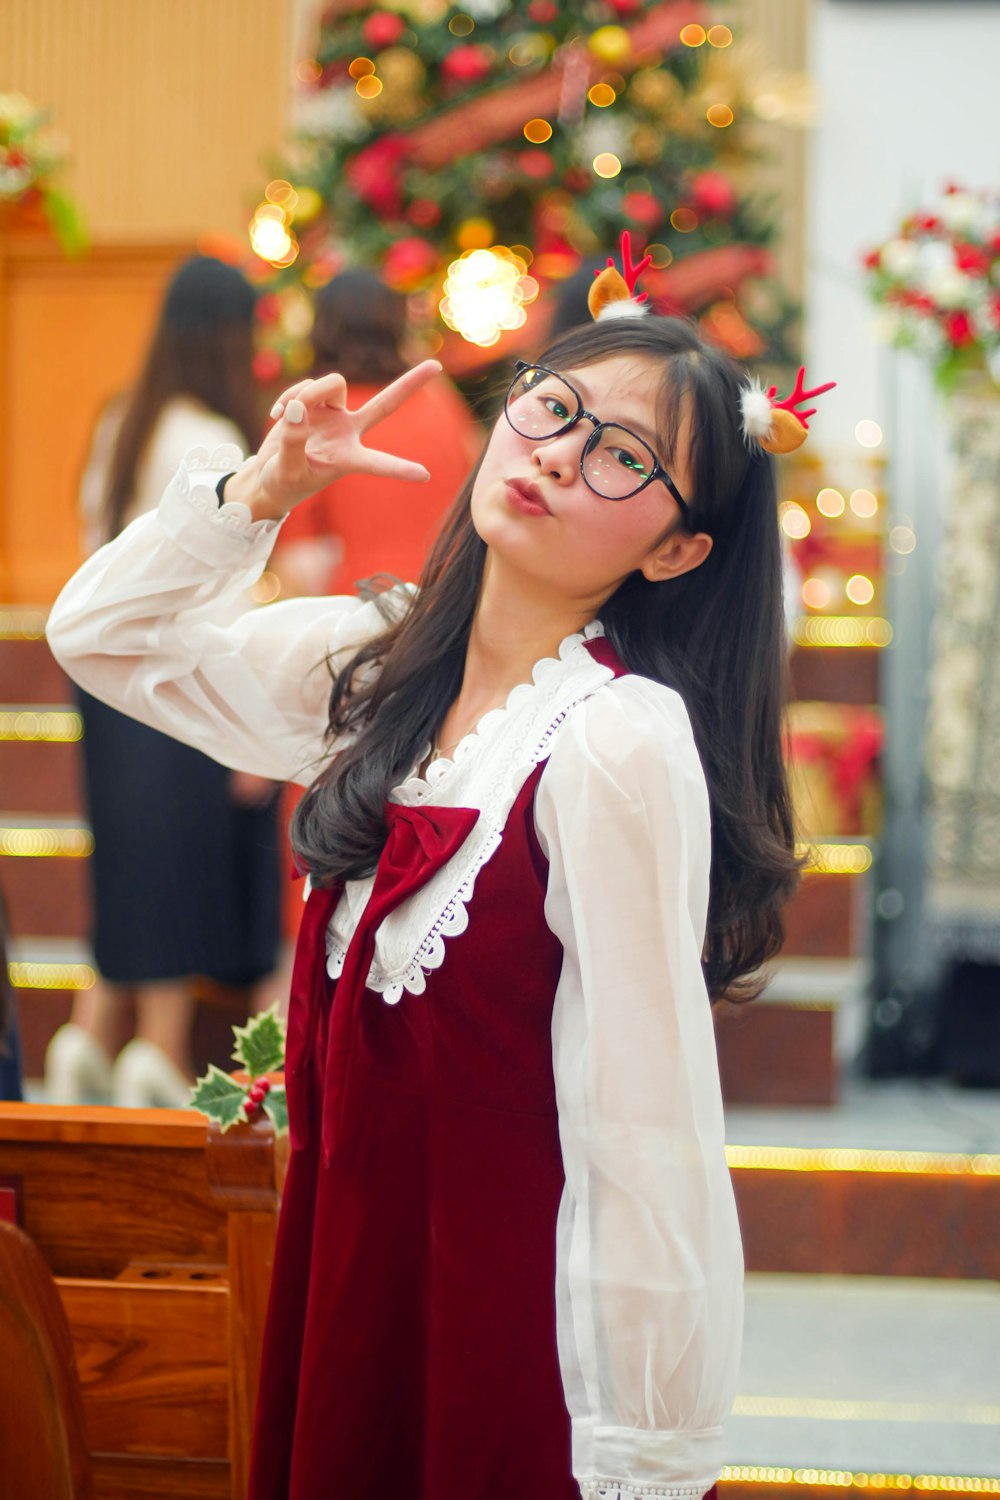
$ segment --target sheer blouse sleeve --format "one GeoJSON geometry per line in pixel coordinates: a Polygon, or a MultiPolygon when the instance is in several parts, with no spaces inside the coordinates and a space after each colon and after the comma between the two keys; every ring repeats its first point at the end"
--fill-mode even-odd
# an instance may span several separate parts
{"type": "Polygon", "coordinates": [[[93,696],[237,769],[280,780],[311,781],[331,747],[324,740],[331,681],[326,659],[342,660],[381,629],[385,620],[375,604],[352,598],[297,599],[258,608],[247,592],[265,568],[280,523],[254,522],[242,504],[218,504],[215,483],[242,463],[240,450],[226,447],[190,452],[154,512],[140,517],[88,559],[64,587],[50,613],[46,632],[52,652],[71,678],[93,696]]]}
{"type": "Polygon", "coordinates": [[[672,691],[633,675],[602,688],[567,720],[538,786],[535,822],[550,865],[545,917],[565,950],[553,1016],[553,1057],[565,1182],[557,1230],[557,1300],[560,1361],[573,1431],[573,1466],[584,1500],[703,1495],[722,1468],[722,1426],[732,1404],[742,1335],[742,1250],[724,1144],[722,1107],[711,1015],[700,963],[708,901],[710,826],[706,785],[683,703],[672,691]]]}

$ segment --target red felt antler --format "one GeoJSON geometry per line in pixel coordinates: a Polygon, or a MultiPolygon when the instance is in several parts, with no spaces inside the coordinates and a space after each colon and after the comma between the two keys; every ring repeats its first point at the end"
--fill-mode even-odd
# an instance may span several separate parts
{"type": "MultiPolygon", "coordinates": [[[[648,266],[652,264],[652,257],[648,252],[636,266],[632,263],[630,230],[625,229],[621,235],[621,273],[631,295],[636,302],[641,303],[647,300],[647,293],[643,292],[636,295],[635,290],[637,279],[648,266]]],[[[618,270],[614,257],[608,257],[607,268],[618,270]]],[[[595,270],[595,277],[604,273],[595,270]]]]}
{"type": "Polygon", "coordinates": [[[808,430],[808,418],[815,414],[816,408],[800,411],[795,409],[804,401],[818,397],[835,387],[838,382],[832,381],[810,390],[804,388],[805,367],[801,366],[798,371],[794,388],[790,395],[781,400],[776,400],[777,392],[777,385],[769,387],[767,395],[775,409],[788,411],[808,430]]]}

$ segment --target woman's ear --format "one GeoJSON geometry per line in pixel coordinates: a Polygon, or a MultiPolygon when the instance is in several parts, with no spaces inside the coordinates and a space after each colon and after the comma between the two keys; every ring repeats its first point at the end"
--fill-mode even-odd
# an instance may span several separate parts
{"type": "Polygon", "coordinates": [[[677,529],[650,551],[639,570],[648,581],[657,582],[678,577],[700,566],[708,558],[713,546],[713,537],[701,532],[693,534],[677,529]]]}

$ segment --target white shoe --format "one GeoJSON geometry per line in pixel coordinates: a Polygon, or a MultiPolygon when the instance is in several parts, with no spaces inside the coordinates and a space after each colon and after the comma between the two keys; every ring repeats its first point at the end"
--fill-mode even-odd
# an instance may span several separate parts
{"type": "Polygon", "coordinates": [[[44,1087],[47,1102],[59,1105],[81,1105],[108,1102],[111,1096],[112,1080],[112,1061],[102,1047],[85,1029],[68,1022],[56,1031],[47,1047],[44,1063],[44,1087]]]}
{"type": "Polygon", "coordinates": [[[111,1084],[112,1100],[116,1106],[134,1108],[181,1108],[190,1106],[191,1085],[185,1076],[155,1044],[136,1037],[122,1049],[113,1067],[111,1084]]]}

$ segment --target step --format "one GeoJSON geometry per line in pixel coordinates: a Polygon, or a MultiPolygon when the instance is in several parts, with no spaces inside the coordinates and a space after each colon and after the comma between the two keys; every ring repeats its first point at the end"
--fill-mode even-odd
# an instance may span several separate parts
{"type": "Polygon", "coordinates": [[[714,1014],[723,1097],[730,1105],[832,1105],[836,1099],[840,1072],[858,1055],[864,1038],[868,1014],[867,989],[870,979],[870,962],[864,957],[806,958],[790,955],[779,958],[769,969],[766,987],[759,998],[745,1005],[717,1005],[714,1014]]]}
{"type": "Polygon", "coordinates": [[[773,1471],[765,1492],[774,1497],[785,1474],[788,1490],[804,1498],[812,1489],[959,1490],[955,1478],[1000,1480],[1000,1285],[985,1281],[947,1282],[897,1278],[750,1275],[747,1279],[747,1309],[743,1357],[733,1413],[726,1424],[724,1484],[742,1479],[739,1492],[747,1494],[748,1471],[773,1471]]]}
{"type": "Polygon", "coordinates": [[[14,606],[0,606],[0,703],[26,703],[41,704],[70,702],[73,690],[66,676],[56,662],[44,638],[44,628],[47,611],[40,608],[21,608],[14,606]]]}
{"type": "Polygon", "coordinates": [[[0,881],[6,901],[10,931],[16,938],[41,935],[81,938],[90,931],[90,896],[86,862],[94,844],[89,830],[79,818],[31,815],[0,810],[0,881]]]}
{"type": "Polygon", "coordinates": [[[82,762],[79,745],[82,729],[80,715],[71,705],[34,703],[0,704],[0,786],[7,812],[40,815],[81,816],[83,808],[82,762]]]}

